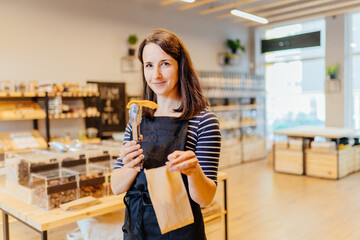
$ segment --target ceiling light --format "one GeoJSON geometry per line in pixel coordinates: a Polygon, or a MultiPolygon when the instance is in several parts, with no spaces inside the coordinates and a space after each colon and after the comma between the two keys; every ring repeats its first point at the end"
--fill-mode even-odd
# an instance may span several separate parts
{"type": "Polygon", "coordinates": [[[244,18],[257,22],[264,24],[267,24],[269,22],[267,19],[260,17],[259,17],[255,15],[244,12],[239,10],[233,9],[232,11],[231,9],[231,14],[235,15],[236,16],[244,18]]]}
{"type": "Polygon", "coordinates": [[[181,0],[185,2],[191,3],[195,2],[195,0],[181,0]]]}
{"type": "Polygon", "coordinates": [[[356,48],[357,46],[357,44],[356,43],[352,43],[349,45],[353,48],[356,48]]]}

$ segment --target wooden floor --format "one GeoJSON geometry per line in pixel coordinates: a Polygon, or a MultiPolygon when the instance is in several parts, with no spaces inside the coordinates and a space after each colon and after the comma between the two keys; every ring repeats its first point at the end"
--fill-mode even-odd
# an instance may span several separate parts
{"type": "MultiPolygon", "coordinates": [[[[353,174],[338,181],[275,173],[266,161],[257,161],[222,170],[228,173],[228,197],[229,219],[229,240],[236,240],[330,240],[360,240],[360,173],[353,174]]],[[[11,239],[24,240],[30,240],[41,239],[39,234],[17,222],[12,222],[10,226],[11,232],[11,239]]],[[[49,231],[49,240],[60,240],[65,238],[65,233],[77,227],[75,223],[65,227],[49,231]]],[[[0,232],[2,240],[2,228],[0,232]]]]}
{"type": "Polygon", "coordinates": [[[258,161],[227,169],[229,177],[229,196],[230,240],[298,240],[348,240],[360,240],[360,173],[350,175],[338,181],[276,173],[273,172],[271,166],[265,161],[258,161]]]}

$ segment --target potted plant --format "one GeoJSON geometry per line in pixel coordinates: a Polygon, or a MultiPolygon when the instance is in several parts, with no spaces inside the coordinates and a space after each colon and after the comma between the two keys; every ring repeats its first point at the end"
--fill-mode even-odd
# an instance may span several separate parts
{"type": "Polygon", "coordinates": [[[229,65],[231,62],[231,58],[232,60],[233,54],[231,53],[225,53],[224,56],[224,63],[225,65],[229,65]]]}
{"type": "Polygon", "coordinates": [[[226,44],[229,49],[230,49],[232,54],[236,54],[238,49],[239,49],[243,52],[245,52],[245,48],[241,43],[239,39],[234,40],[230,39],[227,39],[226,44]]]}
{"type": "Polygon", "coordinates": [[[129,54],[130,56],[134,56],[135,54],[135,44],[136,44],[138,40],[137,35],[133,34],[131,35],[129,35],[128,40],[129,46],[130,44],[129,49],[129,54]]]}
{"type": "Polygon", "coordinates": [[[331,65],[327,67],[326,68],[327,75],[331,78],[329,79],[337,79],[337,78],[339,67],[337,64],[333,64],[335,65],[331,65]]]}

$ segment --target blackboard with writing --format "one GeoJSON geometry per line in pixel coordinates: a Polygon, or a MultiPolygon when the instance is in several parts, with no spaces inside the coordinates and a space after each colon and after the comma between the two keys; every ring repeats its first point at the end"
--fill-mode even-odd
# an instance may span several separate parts
{"type": "MultiPolygon", "coordinates": [[[[125,98],[126,100],[125,91],[125,83],[111,82],[104,82],[88,81],[88,83],[97,83],[99,92],[100,104],[99,109],[101,113],[100,127],[101,137],[104,138],[111,137],[112,133],[117,132],[121,132],[125,131],[126,124],[125,119],[126,105],[125,98]]],[[[87,127],[91,126],[96,128],[96,123],[91,119],[87,119],[87,127]]]]}

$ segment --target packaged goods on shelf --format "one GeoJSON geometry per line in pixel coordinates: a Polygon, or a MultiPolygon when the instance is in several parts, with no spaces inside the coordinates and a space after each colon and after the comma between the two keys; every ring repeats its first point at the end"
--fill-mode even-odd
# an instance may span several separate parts
{"type": "Polygon", "coordinates": [[[14,85],[10,82],[12,81],[7,80],[3,80],[1,81],[0,82],[0,92],[7,93],[14,92],[14,85]]]}
{"type": "Polygon", "coordinates": [[[21,81],[22,82],[15,82],[15,92],[17,92],[24,93],[26,90],[26,85],[25,83],[21,81]]]}
{"type": "Polygon", "coordinates": [[[241,163],[254,160],[259,160],[265,156],[265,112],[265,80],[263,76],[248,73],[234,72],[211,72],[199,71],[199,78],[205,95],[209,100],[211,106],[211,110],[215,112],[219,120],[222,139],[222,146],[219,165],[222,168],[241,163]],[[245,139],[252,136],[261,136],[261,138],[249,141],[245,141],[245,139]],[[235,143],[231,146],[227,147],[226,145],[231,142],[232,138],[235,143]]]}
{"type": "Polygon", "coordinates": [[[75,165],[64,168],[72,171],[77,173],[79,184],[79,198],[83,197],[90,196],[98,198],[102,197],[106,195],[107,191],[106,186],[107,188],[105,176],[108,175],[107,169],[92,164],[86,165],[84,161],[84,164],[75,165]]]}
{"type": "Polygon", "coordinates": [[[1,102],[0,105],[0,120],[11,120],[32,119],[43,119],[46,117],[46,113],[40,107],[37,103],[33,102],[27,102],[21,101],[23,102],[16,101],[18,102],[1,102]]]}
{"type": "Polygon", "coordinates": [[[27,84],[27,92],[31,93],[35,93],[35,95],[38,91],[38,81],[34,80],[30,81],[27,84]]]}
{"type": "Polygon", "coordinates": [[[42,93],[46,93],[46,92],[50,93],[54,91],[53,86],[53,84],[49,81],[42,81],[44,82],[39,82],[38,88],[38,92],[42,93]]]}
{"type": "Polygon", "coordinates": [[[62,112],[62,98],[58,96],[58,97],[51,98],[49,101],[49,114],[61,114],[62,112]]]}
{"type": "Polygon", "coordinates": [[[59,168],[59,161],[58,156],[49,152],[42,151],[38,150],[27,150],[27,151],[12,153],[6,153],[5,157],[6,179],[25,186],[30,186],[30,181],[31,173],[34,173],[44,171],[51,169],[55,169],[59,168]]]}
{"type": "Polygon", "coordinates": [[[24,131],[4,132],[0,133],[0,145],[2,145],[6,153],[7,152],[20,150],[31,149],[44,149],[48,146],[45,140],[37,130],[32,130],[30,131],[24,131]]]}
{"type": "Polygon", "coordinates": [[[31,200],[32,204],[37,206],[48,210],[59,207],[61,204],[69,202],[77,199],[77,190],[78,186],[77,177],[76,173],[66,169],[54,169],[50,170],[31,174],[31,186],[32,196],[31,200]]]}
{"type": "Polygon", "coordinates": [[[264,94],[264,78],[263,76],[246,73],[217,72],[202,72],[198,72],[200,77],[200,81],[203,87],[204,93],[206,96],[214,98],[220,98],[227,97],[225,98],[244,97],[250,97],[262,95],[264,94]]]}

